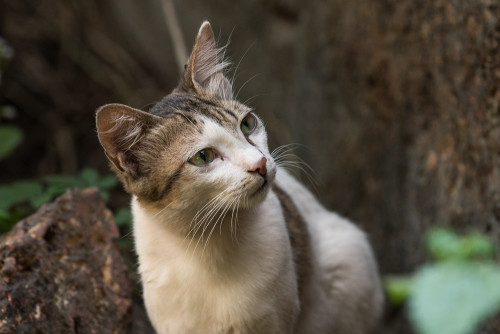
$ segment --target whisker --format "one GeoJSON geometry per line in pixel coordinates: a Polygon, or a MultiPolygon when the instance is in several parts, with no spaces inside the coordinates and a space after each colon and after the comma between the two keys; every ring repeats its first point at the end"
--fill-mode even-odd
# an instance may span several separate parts
{"type": "MultiPolygon", "coordinates": [[[[230,225],[231,231],[230,231],[231,236],[231,240],[233,240],[233,219],[236,218],[237,220],[237,215],[240,202],[242,195],[240,194],[237,199],[235,207],[232,212],[231,217],[230,225]]],[[[234,234],[235,232],[235,227],[234,229],[234,234]]],[[[236,233],[234,236],[236,237],[236,233]]]]}
{"type": "MultiPolygon", "coordinates": [[[[229,204],[228,202],[228,208],[232,208],[237,199],[233,199],[229,204]]],[[[219,225],[220,231],[220,235],[222,235],[222,224],[219,225]]]]}
{"type": "Polygon", "coordinates": [[[298,177],[300,177],[297,172],[297,170],[302,172],[306,176],[307,180],[312,187],[317,196],[319,192],[318,187],[319,182],[317,180],[317,175],[311,167],[304,162],[295,161],[297,162],[289,161],[282,161],[277,163],[276,163],[278,167],[285,168],[298,177]]]}
{"type": "Polygon", "coordinates": [[[197,219],[209,206],[226,194],[226,192],[230,191],[230,189],[227,189],[223,191],[206,203],[197,213],[193,218],[192,221],[197,219]]]}
{"type": "Polygon", "coordinates": [[[318,176],[312,167],[308,164],[301,158],[292,152],[293,148],[304,145],[295,143],[291,143],[286,145],[280,146],[273,150],[271,154],[275,162],[278,166],[285,167],[295,167],[303,172],[308,177],[309,181],[315,184],[319,183],[316,180],[318,176]]]}
{"type": "MultiPolygon", "coordinates": [[[[234,226],[234,233],[235,239],[237,244],[239,244],[239,242],[237,236],[237,228],[239,213],[240,202],[242,195],[239,196],[241,197],[239,197],[236,209],[235,221],[234,226]]],[[[245,200],[246,196],[247,195],[243,195],[243,201],[245,200]]]]}
{"type": "Polygon", "coordinates": [[[316,184],[318,184],[317,179],[317,175],[311,167],[304,162],[300,161],[282,161],[275,163],[280,167],[288,168],[287,167],[295,168],[303,172],[306,176],[311,178],[311,182],[312,181],[316,184]]]}
{"type": "Polygon", "coordinates": [[[250,101],[254,99],[255,98],[266,95],[264,94],[259,94],[255,95],[249,98],[243,102],[244,105],[248,105],[250,101]]]}
{"type": "Polygon", "coordinates": [[[305,147],[305,145],[298,143],[291,143],[287,144],[279,146],[272,151],[271,156],[275,157],[275,153],[276,154],[286,149],[288,151],[298,147],[305,147]]]}
{"type": "MultiPolygon", "coordinates": [[[[226,199],[231,195],[230,191],[224,196],[219,198],[218,203],[215,203],[213,207],[209,210],[207,212],[202,219],[198,222],[198,227],[194,233],[195,235],[202,225],[203,227],[201,234],[198,240],[193,251],[193,255],[196,250],[198,246],[200,241],[204,239],[205,232],[207,231],[214,218],[215,218],[218,212],[221,212],[220,210],[225,204],[226,199]]],[[[218,219],[217,219],[215,224],[210,233],[210,235],[216,225],[217,225],[218,219]]],[[[224,212],[228,206],[226,203],[226,208],[223,209],[222,212],[224,212]]]]}
{"type": "Polygon", "coordinates": [[[192,241],[199,229],[203,224],[204,220],[209,213],[218,205],[231,189],[226,189],[206,203],[195,215],[191,221],[190,224],[191,227],[184,239],[184,240],[192,233],[191,241],[188,246],[189,249],[192,241]],[[206,212],[203,217],[199,222],[198,219],[204,212],[206,212]]]}
{"type": "MultiPolygon", "coordinates": [[[[199,223],[199,227],[197,229],[194,233],[196,234],[199,229],[200,229],[202,225],[203,227],[200,238],[198,240],[193,251],[193,255],[196,250],[200,241],[201,240],[202,240],[206,230],[217,213],[219,209],[224,205],[223,201],[221,200],[211,209],[206,214],[199,223]]],[[[188,246],[188,248],[191,243],[191,241],[188,246]]]]}
{"type": "Polygon", "coordinates": [[[155,218],[163,212],[170,207],[170,204],[167,205],[161,209],[156,212],[156,213],[149,217],[150,218],[152,219],[155,218]]]}
{"type": "Polygon", "coordinates": [[[296,172],[297,170],[302,172],[306,176],[307,180],[314,190],[315,193],[318,194],[318,176],[314,169],[301,158],[293,153],[293,148],[304,145],[294,143],[280,146],[273,150],[271,154],[277,166],[287,169],[298,177],[300,176],[296,172]]]}
{"type": "Polygon", "coordinates": [[[233,75],[231,79],[231,83],[234,83],[235,77],[239,67],[241,63],[252,47],[254,46],[255,42],[255,40],[247,49],[243,55],[240,59],[233,73],[233,75]]]}
{"type": "Polygon", "coordinates": [[[120,239],[124,239],[130,236],[133,232],[132,230],[128,232],[127,233],[120,237],[120,239]]]}
{"type": "Polygon", "coordinates": [[[202,253],[202,257],[203,257],[205,250],[216,227],[220,222],[220,225],[218,226],[222,226],[223,221],[231,205],[231,203],[228,203],[224,209],[223,209],[215,223],[214,223],[212,228],[208,236],[203,249],[202,253]]]}
{"type": "Polygon", "coordinates": [[[254,75],[247,80],[245,82],[242,86],[241,85],[237,92],[234,99],[236,100],[237,99],[240,92],[245,86],[247,84],[252,80],[257,77],[261,75],[263,73],[258,73],[254,75]]]}

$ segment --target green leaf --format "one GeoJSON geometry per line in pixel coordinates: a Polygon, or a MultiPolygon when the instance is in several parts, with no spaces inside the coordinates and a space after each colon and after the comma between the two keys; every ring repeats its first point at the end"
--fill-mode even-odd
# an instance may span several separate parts
{"type": "Polygon", "coordinates": [[[461,245],[460,249],[462,258],[488,258],[493,259],[495,254],[495,246],[493,241],[488,237],[475,232],[467,235],[461,238],[461,245]]]}
{"type": "Polygon", "coordinates": [[[15,204],[23,202],[29,202],[33,199],[42,194],[42,187],[40,183],[35,181],[19,181],[9,185],[4,185],[0,186],[0,209],[7,210],[15,204]]]}
{"type": "Polygon", "coordinates": [[[132,215],[130,208],[121,208],[119,209],[118,209],[114,216],[117,226],[122,227],[131,227],[133,218],[132,215]]]}
{"type": "Polygon", "coordinates": [[[94,169],[90,168],[85,168],[81,171],[80,175],[81,183],[84,187],[94,186],[98,186],[97,185],[99,179],[99,175],[98,172],[94,169]]]}
{"type": "Polygon", "coordinates": [[[0,209],[0,221],[8,220],[10,218],[10,214],[7,211],[0,209]]]}
{"type": "Polygon", "coordinates": [[[49,185],[47,186],[58,187],[63,192],[68,188],[79,188],[81,184],[81,182],[78,177],[66,175],[48,175],[43,178],[43,180],[49,185]]]}
{"type": "Polygon", "coordinates": [[[18,127],[5,125],[0,127],[0,160],[5,158],[12,153],[12,152],[22,141],[24,137],[23,133],[18,127]]]}
{"type": "Polygon", "coordinates": [[[432,257],[439,261],[444,261],[454,259],[492,258],[494,256],[495,250],[494,244],[492,240],[485,236],[474,232],[461,237],[450,231],[445,229],[433,229],[427,235],[427,246],[432,257]]]}
{"type": "Polygon", "coordinates": [[[0,211],[0,233],[4,233],[9,231],[15,224],[18,221],[15,219],[16,218],[9,215],[9,214],[4,211],[0,211]]]}
{"type": "Polygon", "coordinates": [[[11,196],[11,187],[7,185],[3,185],[1,186],[0,187],[0,210],[4,210],[4,211],[8,210],[11,206],[11,205],[15,203],[16,199],[11,196]]]}
{"type": "Polygon", "coordinates": [[[500,269],[494,262],[449,261],[425,267],[415,275],[409,303],[409,314],[412,322],[421,334],[472,334],[479,323],[496,312],[500,307],[500,269]]]}
{"type": "Polygon", "coordinates": [[[45,192],[45,194],[51,199],[62,194],[66,191],[66,187],[64,186],[59,185],[55,184],[50,184],[46,187],[45,192]]]}
{"type": "Polygon", "coordinates": [[[98,181],[97,185],[100,189],[104,189],[105,190],[110,189],[116,186],[118,182],[118,181],[115,175],[113,174],[109,174],[104,176],[98,181]]]}
{"type": "Polygon", "coordinates": [[[110,197],[110,193],[107,191],[105,191],[101,189],[99,189],[99,191],[101,195],[106,202],[109,201],[110,197]]]}
{"type": "Polygon", "coordinates": [[[445,260],[453,257],[459,252],[458,250],[460,246],[458,237],[450,231],[445,229],[434,229],[427,233],[427,246],[430,254],[434,259],[439,260],[445,260]]]}
{"type": "Polygon", "coordinates": [[[27,216],[29,213],[16,210],[13,210],[13,212],[9,212],[2,210],[0,210],[0,233],[4,233],[9,231],[17,222],[27,216]]]}
{"type": "Polygon", "coordinates": [[[34,196],[40,195],[42,192],[42,186],[39,182],[35,181],[26,180],[24,181],[20,181],[16,182],[11,185],[11,189],[13,196],[23,200],[27,200],[34,196]]]}
{"type": "Polygon", "coordinates": [[[410,294],[412,286],[412,279],[408,277],[398,276],[390,276],[385,278],[384,285],[388,299],[394,304],[398,305],[403,303],[406,301],[410,294]]]}
{"type": "Polygon", "coordinates": [[[39,195],[30,199],[30,203],[33,207],[37,209],[43,205],[44,204],[50,202],[53,198],[54,196],[50,193],[46,191],[39,195]]]}

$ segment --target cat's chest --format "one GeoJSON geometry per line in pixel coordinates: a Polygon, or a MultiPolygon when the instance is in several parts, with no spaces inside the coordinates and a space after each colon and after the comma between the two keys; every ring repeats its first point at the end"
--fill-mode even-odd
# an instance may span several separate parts
{"type": "Polygon", "coordinates": [[[262,272],[256,262],[252,263],[246,262],[247,271],[242,269],[238,275],[229,274],[220,276],[199,268],[188,268],[186,264],[173,263],[161,273],[157,281],[144,282],[144,295],[147,307],[152,318],[157,319],[155,323],[166,326],[164,330],[158,331],[168,333],[249,333],[248,329],[266,324],[266,333],[284,333],[283,328],[290,325],[279,316],[284,304],[290,307],[287,314],[291,315],[298,311],[295,279],[288,265],[282,263],[272,271],[262,272]]]}
{"type": "Polygon", "coordinates": [[[236,334],[238,326],[246,326],[262,322],[264,318],[274,317],[277,310],[284,305],[291,305],[290,314],[297,303],[297,289],[289,243],[281,212],[262,207],[262,210],[253,212],[251,222],[242,220],[239,224],[252,224],[238,240],[232,249],[218,260],[197,258],[198,253],[189,252],[167,233],[156,230],[149,225],[141,227],[141,212],[134,212],[136,222],[136,246],[139,257],[141,277],[143,282],[145,302],[151,317],[171,327],[167,332],[175,332],[174,327],[191,328],[192,332],[203,329],[203,326],[213,326],[213,333],[225,332],[232,328],[236,334]]]}

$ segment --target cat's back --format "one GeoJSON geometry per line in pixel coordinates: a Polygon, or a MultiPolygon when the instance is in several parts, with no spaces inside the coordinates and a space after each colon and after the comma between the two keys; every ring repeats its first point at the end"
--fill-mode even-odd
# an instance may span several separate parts
{"type": "MultiPolygon", "coordinates": [[[[278,169],[275,191],[280,199],[286,219],[296,219],[297,212],[305,225],[308,242],[308,246],[300,245],[302,251],[310,252],[307,256],[294,254],[299,283],[299,291],[303,291],[301,306],[302,311],[296,333],[329,332],[352,334],[371,333],[382,311],[383,299],[375,260],[365,234],[350,221],[324,208],[309,190],[283,169],[278,169]],[[296,213],[286,215],[292,206],[296,213]],[[280,196],[280,191],[286,194],[280,196]],[[300,283],[306,285],[300,287],[300,283]]],[[[293,236],[299,230],[288,227],[291,240],[304,237],[293,236]]]]}

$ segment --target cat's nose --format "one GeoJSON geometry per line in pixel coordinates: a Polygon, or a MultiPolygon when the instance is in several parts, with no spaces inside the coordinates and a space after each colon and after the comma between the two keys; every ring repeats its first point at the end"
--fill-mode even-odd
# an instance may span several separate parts
{"type": "Polygon", "coordinates": [[[263,157],[252,166],[249,170],[249,172],[258,172],[260,176],[265,176],[267,172],[266,164],[267,160],[265,157],[263,157]]]}

